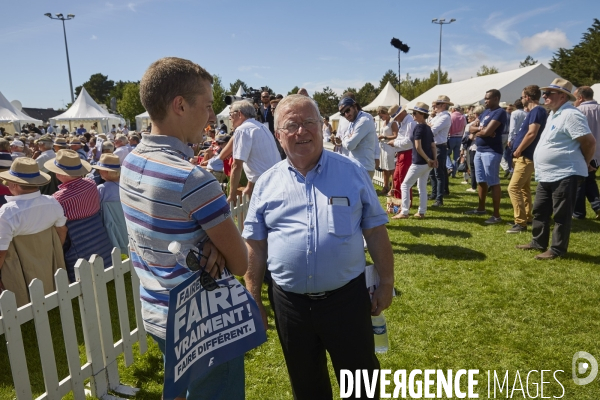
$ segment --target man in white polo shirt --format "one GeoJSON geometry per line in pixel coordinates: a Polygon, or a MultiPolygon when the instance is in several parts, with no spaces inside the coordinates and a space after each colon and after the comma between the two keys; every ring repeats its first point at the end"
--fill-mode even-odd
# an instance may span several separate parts
{"type": "Polygon", "coordinates": [[[572,93],[573,85],[568,81],[557,77],[548,87],[542,87],[545,106],[551,110],[534,154],[535,177],[538,182],[533,209],[532,240],[528,244],[516,246],[519,249],[544,251],[534,257],[540,260],[554,259],[565,254],[568,248],[577,187],[594,167],[590,164],[593,159],[596,147],[596,141],[589,127],[586,117],[569,102],[577,99],[572,93]],[[554,221],[552,240],[549,247],[551,224],[551,216],[554,221]]]}
{"type": "Polygon", "coordinates": [[[237,189],[240,182],[242,167],[249,182],[242,193],[251,196],[254,184],[263,173],[281,160],[281,156],[276,146],[275,139],[267,127],[256,120],[256,111],[252,103],[242,100],[231,104],[230,119],[235,130],[233,137],[233,155],[234,161],[232,165],[230,180],[230,193],[227,200],[235,204],[237,199],[237,189]]]}

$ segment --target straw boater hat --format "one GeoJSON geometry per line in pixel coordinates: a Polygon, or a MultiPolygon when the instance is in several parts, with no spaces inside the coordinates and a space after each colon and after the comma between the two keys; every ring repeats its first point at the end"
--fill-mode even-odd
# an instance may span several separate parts
{"type": "Polygon", "coordinates": [[[45,168],[54,173],[62,175],[66,175],[74,177],[83,176],[87,174],[91,171],[91,166],[87,161],[81,160],[78,153],[72,150],[67,150],[63,149],[58,151],[55,159],[48,160],[44,165],[45,168]]]}
{"type": "Polygon", "coordinates": [[[425,103],[421,102],[417,102],[413,107],[409,108],[409,110],[414,111],[420,112],[422,113],[429,114],[429,106],[425,103]]]}
{"type": "Polygon", "coordinates": [[[103,140],[107,140],[107,138],[106,134],[102,133],[98,134],[97,133],[97,137],[103,139],[103,140]]]}
{"type": "Polygon", "coordinates": [[[451,102],[448,96],[444,95],[440,95],[433,103],[443,103],[448,104],[451,106],[455,104],[451,102]]]}
{"type": "Polygon", "coordinates": [[[72,145],[82,145],[82,143],[80,139],[78,138],[73,138],[71,139],[69,144],[72,145]]]}
{"type": "Polygon", "coordinates": [[[568,95],[571,101],[575,101],[576,97],[572,93],[573,88],[573,84],[569,81],[562,78],[557,78],[552,81],[552,83],[546,87],[541,87],[540,89],[541,91],[550,90],[556,90],[560,92],[564,93],[568,95]]]}
{"type": "Polygon", "coordinates": [[[110,153],[106,153],[101,155],[99,162],[91,167],[98,170],[111,171],[120,171],[121,166],[120,164],[120,160],[118,156],[110,153]]]}
{"type": "Polygon", "coordinates": [[[38,139],[35,142],[35,144],[37,144],[41,142],[51,143],[55,142],[54,141],[50,135],[46,134],[44,135],[43,135],[38,139]]]}
{"type": "Polygon", "coordinates": [[[67,140],[61,137],[57,137],[53,142],[55,146],[58,146],[65,147],[66,149],[67,143],[68,145],[67,140]]]}
{"type": "Polygon", "coordinates": [[[403,108],[396,104],[393,104],[388,110],[388,114],[389,114],[391,118],[395,118],[398,114],[399,115],[403,108]]]}
{"type": "Polygon", "coordinates": [[[25,186],[42,186],[47,184],[50,180],[50,176],[44,172],[40,172],[39,167],[36,161],[30,158],[24,157],[19,157],[13,161],[9,171],[0,172],[0,178],[10,182],[25,186]]]}

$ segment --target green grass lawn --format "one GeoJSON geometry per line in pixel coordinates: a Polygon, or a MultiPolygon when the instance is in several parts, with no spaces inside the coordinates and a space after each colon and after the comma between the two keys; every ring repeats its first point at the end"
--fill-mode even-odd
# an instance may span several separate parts
{"type": "MultiPolygon", "coordinates": [[[[566,391],[563,399],[600,399],[600,376],[588,386],[576,386],[571,378],[571,360],[576,351],[588,351],[600,361],[600,222],[590,219],[592,210],[585,221],[574,220],[569,251],[566,257],[550,261],[534,261],[535,253],[516,250],[515,245],[529,242],[531,234],[505,234],[506,224],[487,226],[483,223],[487,216],[465,216],[463,212],[476,206],[477,194],[464,192],[468,185],[459,185],[459,178],[451,180],[451,193],[442,209],[429,208],[425,220],[390,221],[387,228],[394,249],[396,287],[399,295],[386,313],[391,349],[379,358],[383,369],[435,369],[479,369],[477,392],[481,398],[487,398],[487,370],[496,371],[502,378],[508,369],[511,388],[518,369],[525,387],[527,371],[552,370],[545,378],[544,397],[561,396],[563,390],[552,377],[552,371],[564,370],[556,375],[566,391]]],[[[246,391],[248,399],[292,399],[288,377],[270,311],[268,342],[246,355],[246,391]]],[[[142,356],[136,351],[136,363],[128,368],[120,367],[122,382],[142,388],[136,399],[161,399],[162,356],[153,341],[149,339],[149,351],[142,356]]],[[[0,374],[0,399],[12,398],[11,379],[7,372],[0,374]]],[[[505,190],[508,181],[503,178],[502,219],[512,222],[512,207],[505,190]]],[[[36,396],[43,392],[43,382],[32,362],[36,396]]],[[[0,346],[0,369],[8,372],[6,349],[3,342],[0,346]]],[[[540,374],[532,374],[529,387],[532,397],[540,381],[540,374]]],[[[515,391],[513,398],[523,398],[522,391],[515,391]]],[[[506,391],[496,398],[506,398],[506,391]]]]}

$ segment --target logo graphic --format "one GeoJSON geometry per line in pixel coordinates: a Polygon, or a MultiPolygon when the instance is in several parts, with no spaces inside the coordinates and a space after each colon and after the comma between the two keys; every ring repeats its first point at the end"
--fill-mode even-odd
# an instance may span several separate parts
{"type": "Polygon", "coordinates": [[[586,385],[592,382],[596,377],[598,373],[598,364],[595,358],[590,354],[584,351],[580,351],[575,353],[572,360],[572,375],[575,385],[586,385]],[[583,378],[579,378],[578,375],[583,375],[589,373],[588,377],[583,378]],[[583,359],[586,361],[577,361],[583,359]]]}

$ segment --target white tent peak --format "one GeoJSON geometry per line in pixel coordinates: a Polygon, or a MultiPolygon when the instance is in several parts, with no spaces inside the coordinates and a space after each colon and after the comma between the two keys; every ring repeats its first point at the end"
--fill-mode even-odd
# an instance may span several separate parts
{"type": "MultiPolygon", "coordinates": [[[[380,106],[389,107],[395,104],[398,104],[399,98],[399,94],[390,82],[388,81],[385,86],[376,98],[369,104],[361,108],[366,111],[371,111],[376,109],[380,106]]],[[[399,105],[403,105],[408,103],[408,100],[401,96],[399,105]]]]}
{"type": "Polygon", "coordinates": [[[0,92],[0,124],[6,124],[10,127],[16,131],[20,131],[21,127],[21,123],[34,123],[38,125],[42,124],[42,121],[37,119],[32,118],[20,110],[16,109],[13,104],[11,104],[4,95],[0,92]]]}
{"type": "Polygon", "coordinates": [[[94,101],[83,86],[80,93],[75,101],[66,112],[55,117],[52,119],[59,120],[88,119],[109,118],[109,113],[94,101]]]}
{"type": "Polygon", "coordinates": [[[596,101],[600,101],[600,83],[597,83],[591,86],[592,91],[593,89],[594,94],[594,98],[596,101]]]}
{"type": "Polygon", "coordinates": [[[237,92],[236,92],[235,96],[240,97],[246,94],[246,93],[242,86],[240,85],[237,92]]]}

